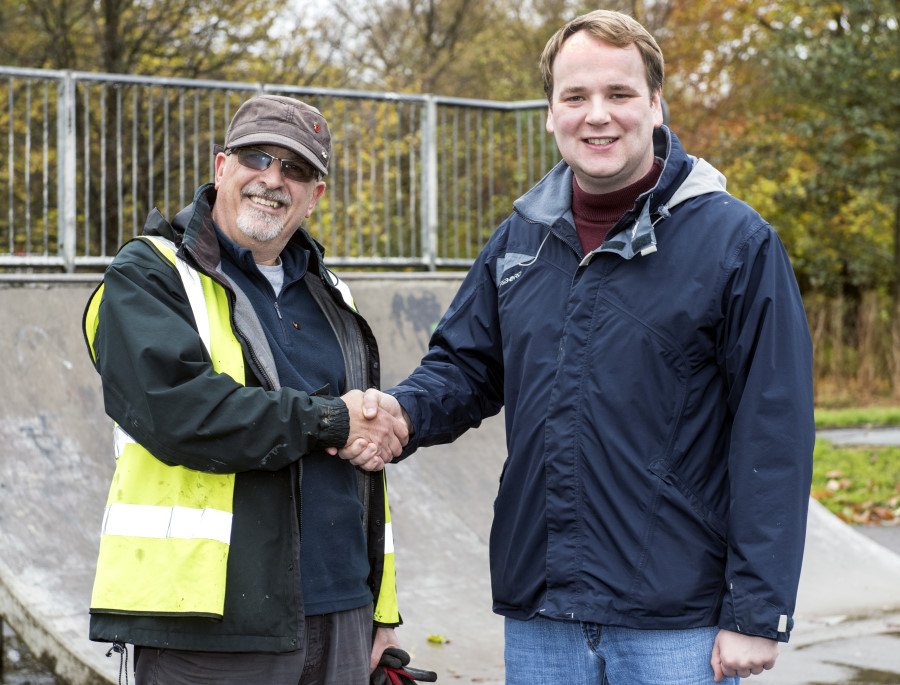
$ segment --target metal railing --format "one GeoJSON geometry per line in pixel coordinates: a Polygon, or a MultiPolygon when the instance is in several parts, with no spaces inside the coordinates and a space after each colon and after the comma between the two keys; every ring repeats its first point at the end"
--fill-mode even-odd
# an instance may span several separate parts
{"type": "Polygon", "coordinates": [[[221,144],[230,118],[243,100],[262,91],[297,96],[321,109],[332,129],[333,149],[327,191],[309,223],[310,232],[324,244],[330,263],[339,266],[411,268],[467,267],[498,223],[510,212],[512,201],[537,181],[559,158],[551,137],[543,130],[547,104],[542,100],[509,103],[422,95],[295,87],[274,84],[207,81],[0,67],[0,269],[62,271],[100,268],[109,263],[121,244],[140,232],[147,213],[154,206],[170,217],[191,200],[195,188],[213,178],[214,145],[221,144]]]}

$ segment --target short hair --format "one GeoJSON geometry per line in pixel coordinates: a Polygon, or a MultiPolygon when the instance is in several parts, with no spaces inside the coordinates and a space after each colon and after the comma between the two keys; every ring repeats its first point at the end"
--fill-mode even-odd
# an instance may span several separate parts
{"type": "Polygon", "coordinates": [[[553,83],[552,69],[556,58],[566,40],[577,32],[586,31],[594,37],[617,47],[624,48],[634,44],[639,52],[645,67],[648,86],[651,94],[661,92],[664,78],[664,59],[661,49],[651,34],[637,21],[626,14],[609,10],[596,10],[571,20],[557,31],[547,42],[540,59],[540,67],[544,90],[548,101],[552,101],[553,83]]]}

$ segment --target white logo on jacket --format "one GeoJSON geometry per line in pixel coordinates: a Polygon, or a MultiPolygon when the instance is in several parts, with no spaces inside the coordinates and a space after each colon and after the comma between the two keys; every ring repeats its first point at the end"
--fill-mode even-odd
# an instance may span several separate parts
{"type": "Polygon", "coordinates": [[[502,287],[507,284],[520,278],[523,272],[521,270],[510,276],[504,278],[499,282],[498,287],[502,287]]]}

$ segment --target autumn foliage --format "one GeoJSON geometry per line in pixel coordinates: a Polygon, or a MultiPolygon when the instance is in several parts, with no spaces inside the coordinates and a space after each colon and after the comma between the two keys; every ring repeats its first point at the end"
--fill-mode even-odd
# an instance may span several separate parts
{"type": "MultiPolygon", "coordinates": [[[[705,158],[727,174],[730,192],[757,208],[775,226],[790,252],[807,305],[815,347],[817,400],[828,405],[900,399],[900,20],[895,0],[787,1],[738,0],[636,0],[603,4],[636,16],[657,38],[667,58],[665,95],[673,127],[691,153],[705,158]]],[[[0,0],[0,65],[421,93],[496,100],[542,98],[536,62],[544,43],[558,26],[597,3],[555,0],[325,0],[274,5],[260,1],[141,0],[0,0]]],[[[484,198],[486,215],[492,198],[484,198]]]]}

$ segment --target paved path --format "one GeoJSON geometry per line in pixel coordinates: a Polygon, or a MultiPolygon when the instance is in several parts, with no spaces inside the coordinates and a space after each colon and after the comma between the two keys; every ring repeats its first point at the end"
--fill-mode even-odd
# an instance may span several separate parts
{"type": "MultiPolygon", "coordinates": [[[[0,373],[6,388],[0,396],[0,612],[37,655],[54,662],[58,673],[74,685],[116,682],[118,662],[104,658],[106,647],[87,641],[87,606],[97,547],[97,532],[112,466],[109,423],[103,412],[98,380],[88,362],[80,332],[81,310],[91,288],[86,285],[0,286],[0,373]]],[[[400,636],[419,664],[440,670],[442,683],[502,683],[502,621],[491,613],[487,563],[487,542],[497,481],[505,454],[502,417],[494,417],[450,446],[431,448],[389,470],[403,627],[400,636]],[[441,636],[443,644],[433,644],[428,636],[441,636]]],[[[857,683],[850,668],[829,663],[858,664],[900,676],[900,650],[891,634],[900,631],[900,558],[813,504],[794,637],[775,670],[757,679],[762,683],[857,683]]],[[[416,277],[393,279],[351,278],[358,305],[371,321],[383,349],[383,385],[389,386],[410,371],[424,350],[430,331],[459,285],[457,280],[416,277]]]]}
{"type": "Polygon", "coordinates": [[[830,429],[818,431],[817,436],[828,440],[836,444],[847,445],[900,445],[900,428],[894,427],[880,428],[859,429],[855,428],[843,429],[830,429]]]}

